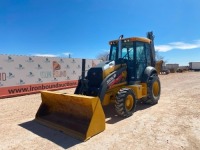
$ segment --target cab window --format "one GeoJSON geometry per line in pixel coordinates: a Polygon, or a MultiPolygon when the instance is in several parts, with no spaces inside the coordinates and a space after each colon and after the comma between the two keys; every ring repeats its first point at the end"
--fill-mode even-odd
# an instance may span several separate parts
{"type": "Polygon", "coordinates": [[[110,55],[109,61],[110,60],[116,60],[117,54],[117,45],[112,45],[111,48],[110,52],[111,50],[110,55]]]}

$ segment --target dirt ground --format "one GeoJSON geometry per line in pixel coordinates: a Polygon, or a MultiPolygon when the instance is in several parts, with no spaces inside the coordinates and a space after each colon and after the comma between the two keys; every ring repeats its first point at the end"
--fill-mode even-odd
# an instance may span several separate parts
{"type": "MultiPolygon", "coordinates": [[[[184,73],[172,73],[168,75],[160,75],[162,90],[161,97],[158,104],[153,106],[138,104],[136,111],[131,117],[124,119],[117,116],[114,110],[114,106],[104,108],[106,116],[106,130],[85,142],[81,142],[56,130],[48,128],[48,127],[41,125],[34,120],[35,114],[41,102],[40,94],[27,95],[13,98],[0,99],[0,149],[44,149],[48,150],[53,149],[113,149],[113,150],[120,149],[132,149],[136,150],[143,149],[152,149],[156,150],[165,149],[186,149],[190,150],[195,149],[200,149],[200,72],[186,72],[184,73]]],[[[74,89],[69,89],[66,93],[73,93],[74,89]]]]}

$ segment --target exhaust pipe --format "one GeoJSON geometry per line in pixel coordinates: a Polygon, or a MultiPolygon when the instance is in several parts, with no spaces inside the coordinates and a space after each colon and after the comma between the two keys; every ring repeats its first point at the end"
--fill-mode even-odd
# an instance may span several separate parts
{"type": "Polygon", "coordinates": [[[121,58],[122,57],[121,53],[122,45],[122,41],[123,35],[121,35],[118,40],[118,58],[121,58]]]}

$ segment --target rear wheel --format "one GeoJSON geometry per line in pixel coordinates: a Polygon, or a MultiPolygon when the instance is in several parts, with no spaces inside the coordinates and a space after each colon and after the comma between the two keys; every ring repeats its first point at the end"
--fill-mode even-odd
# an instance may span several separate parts
{"type": "Polygon", "coordinates": [[[136,104],[136,100],[135,95],[133,91],[134,90],[132,90],[128,88],[123,88],[117,93],[116,98],[115,105],[115,109],[118,114],[123,117],[128,117],[132,115],[135,109],[136,104]]]}
{"type": "Polygon", "coordinates": [[[161,88],[160,83],[159,77],[157,75],[153,75],[149,81],[148,84],[148,101],[147,99],[146,103],[154,105],[155,104],[157,104],[160,97],[161,88]]]}

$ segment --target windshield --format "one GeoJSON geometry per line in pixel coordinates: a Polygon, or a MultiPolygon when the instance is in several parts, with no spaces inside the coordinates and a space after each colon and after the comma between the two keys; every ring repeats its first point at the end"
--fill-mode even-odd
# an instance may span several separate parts
{"type": "MultiPolygon", "coordinates": [[[[121,58],[129,60],[133,60],[134,59],[134,55],[133,42],[123,42],[122,40],[122,47],[121,54],[121,58]]],[[[118,44],[112,44],[111,47],[109,60],[117,60],[118,58],[118,44]]]]}

